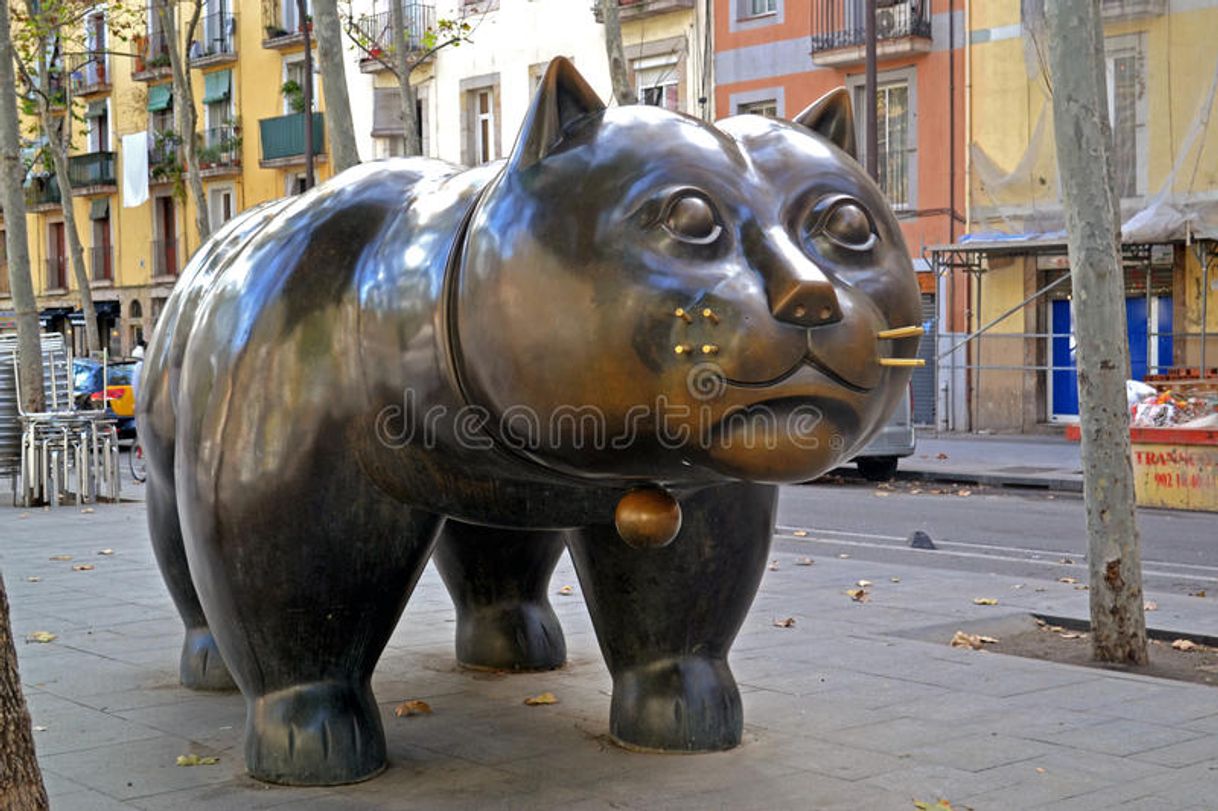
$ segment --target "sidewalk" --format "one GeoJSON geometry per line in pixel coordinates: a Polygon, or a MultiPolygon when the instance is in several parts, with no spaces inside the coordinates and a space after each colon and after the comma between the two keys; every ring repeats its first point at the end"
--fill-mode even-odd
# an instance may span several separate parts
{"type": "Polygon", "coordinates": [[[990,435],[919,432],[915,454],[900,461],[899,474],[902,478],[914,478],[926,481],[947,481],[998,486],[1040,488],[1056,491],[1081,493],[1083,488],[1079,444],[1061,438],[1040,436],[990,435]]]}
{"type": "MultiPolygon", "coordinates": [[[[203,695],[177,687],[176,668],[182,629],[158,574],[145,533],[143,504],[120,504],[83,515],[77,510],[0,512],[0,559],[13,609],[14,631],[42,765],[55,811],[135,809],[649,809],[902,809],[946,797],[958,809],[1211,809],[1218,807],[1218,689],[951,648],[945,643],[953,627],[1039,611],[1086,617],[1086,593],[1049,581],[1042,593],[1006,578],[832,558],[796,566],[797,555],[779,551],[733,652],[732,665],[744,693],[745,744],[733,752],[696,756],[628,754],[606,740],[610,686],[570,564],[563,560],[550,589],[567,634],[571,664],[553,673],[504,676],[463,672],[452,665],[454,613],[439,578],[429,566],[377,670],[373,685],[382,708],[392,766],[375,780],[353,786],[306,790],[266,786],[244,776],[242,757],[243,702],[237,694],[203,695]],[[405,699],[425,699],[434,715],[396,719],[392,708],[405,699]],[[843,593],[861,579],[873,581],[871,602],[858,604],[843,593]],[[218,756],[216,766],[177,767],[177,755],[218,756]],[[559,704],[527,708],[522,699],[551,690],[559,704]],[[37,629],[59,635],[49,644],[20,643],[37,629]],[[974,606],[973,597],[997,597],[996,606],[974,606]],[[794,617],[792,628],[775,627],[774,619],[794,617]],[[572,597],[556,594],[563,585],[575,586],[572,597]]],[[[1156,619],[1195,627],[1214,615],[1212,600],[1149,594],[1161,604],[1156,619]]]]}

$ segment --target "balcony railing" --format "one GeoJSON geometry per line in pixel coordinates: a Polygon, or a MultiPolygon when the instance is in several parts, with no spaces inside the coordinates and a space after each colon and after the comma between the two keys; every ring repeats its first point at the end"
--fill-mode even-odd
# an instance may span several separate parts
{"type": "Polygon", "coordinates": [[[1166,12],[1167,0],[1101,0],[1101,13],[1104,20],[1131,20],[1162,15],[1166,12]]]}
{"type": "MultiPolygon", "coordinates": [[[[812,25],[811,50],[813,54],[841,49],[862,48],[865,44],[865,0],[814,0],[811,19],[812,25]]],[[[882,52],[885,42],[911,38],[930,40],[932,35],[930,3],[925,0],[876,0],[876,31],[882,52]]]]}
{"type": "Polygon", "coordinates": [[[180,138],[172,134],[158,136],[158,133],[150,132],[150,144],[148,161],[150,182],[154,184],[173,182],[180,172],[182,167],[181,144],[180,138]]]}
{"type": "Polygon", "coordinates": [[[142,80],[154,78],[164,74],[171,69],[168,35],[164,32],[158,31],[153,31],[144,36],[135,36],[134,41],[136,54],[133,69],[133,79],[142,80]]]}
{"type": "MultiPolygon", "coordinates": [[[[389,58],[393,51],[392,16],[390,10],[361,17],[356,26],[360,43],[366,50],[370,56],[364,56],[363,62],[373,61],[378,58],[389,58]]],[[[405,31],[408,51],[412,53],[422,50],[425,35],[436,26],[435,6],[416,3],[410,3],[403,6],[405,31]]]]}
{"type": "Polygon", "coordinates": [[[234,126],[224,126],[208,129],[202,132],[197,156],[201,170],[217,170],[231,167],[239,168],[241,164],[241,140],[234,126]]]}
{"type": "Polygon", "coordinates": [[[25,200],[28,208],[42,208],[61,205],[62,200],[56,175],[44,175],[30,178],[25,187],[25,200]]]}
{"type": "Polygon", "coordinates": [[[98,186],[116,186],[115,164],[116,160],[116,152],[102,151],[80,155],[69,157],[69,178],[71,186],[75,189],[98,186]]]}
{"type": "Polygon", "coordinates": [[[52,256],[45,259],[46,273],[46,290],[67,290],[67,258],[64,256],[52,256]]]}
{"type": "Polygon", "coordinates": [[[694,0],[619,0],[619,19],[624,20],[631,20],[681,9],[693,9],[695,5],[694,0]]]}
{"type": "Polygon", "coordinates": [[[95,246],[90,249],[90,258],[91,278],[93,282],[113,281],[113,266],[112,261],[113,251],[111,246],[95,246]]]}
{"type": "Polygon", "coordinates": [[[237,40],[237,16],[229,12],[216,12],[203,17],[200,23],[201,40],[192,42],[189,51],[189,55],[192,65],[205,65],[228,61],[236,58],[237,40]]]}
{"type": "Polygon", "coordinates": [[[69,74],[74,95],[86,95],[107,90],[110,86],[110,81],[105,53],[84,54],[79,63],[74,66],[69,74]]]}
{"type": "MultiPolygon", "coordinates": [[[[300,113],[260,120],[261,150],[262,161],[274,161],[297,158],[303,161],[305,149],[304,136],[305,113],[300,113]]],[[[325,150],[324,135],[325,135],[324,114],[315,112],[312,116],[313,138],[313,155],[323,154],[325,150]]]]}
{"type": "Polygon", "coordinates": [[[151,241],[152,264],[154,277],[176,276],[179,269],[177,243],[177,239],[155,240],[151,241]]]}

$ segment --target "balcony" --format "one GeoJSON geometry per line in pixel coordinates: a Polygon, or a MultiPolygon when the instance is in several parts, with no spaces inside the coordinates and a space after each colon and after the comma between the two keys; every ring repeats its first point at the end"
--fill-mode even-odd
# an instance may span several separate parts
{"type": "MultiPolygon", "coordinates": [[[[865,0],[814,0],[811,21],[812,26],[811,49],[812,60],[816,65],[835,66],[862,63],[865,59],[865,0]]],[[[877,0],[876,18],[877,54],[880,59],[929,52],[932,41],[932,28],[929,2],[922,0],[877,0]]]]}
{"type": "Polygon", "coordinates": [[[46,292],[55,291],[65,291],[67,287],[67,258],[63,256],[50,256],[45,261],[46,274],[45,279],[46,292]]]}
{"type": "Polygon", "coordinates": [[[113,281],[113,250],[111,246],[95,246],[90,249],[90,269],[92,282],[105,284],[113,281]]]}
{"type": "Polygon", "coordinates": [[[1101,11],[1102,19],[1106,21],[1128,21],[1160,16],[1166,12],[1167,0],[1101,0],[1101,11]]]}
{"type": "MultiPolygon", "coordinates": [[[[619,0],[619,19],[624,22],[630,20],[641,19],[678,10],[691,10],[695,8],[695,0],[619,0]]],[[[603,23],[598,3],[593,10],[596,21],[603,23]]]]}
{"type": "MultiPolygon", "coordinates": [[[[361,72],[374,73],[386,69],[380,59],[388,61],[393,58],[393,45],[391,13],[387,11],[361,17],[356,26],[359,43],[365,51],[360,60],[361,72]]],[[[408,52],[412,54],[422,51],[425,35],[436,26],[435,6],[411,3],[404,6],[404,21],[408,52]]]]}
{"type": "Polygon", "coordinates": [[[171,131],[151,132],[148,163],[149,169],[149,183],[155,185],[175,183],[182,175],[181,138],[171,131]]]}
{"type": "Polygon", "coordinates": [[[175,277],[179,272],[178,255],[178,247],[176,238],[167,240],[151,240],[150,247],[152,262],[153,278],[175,277]]]}
{"type": "Polygon", "coordinates": [[[242,140],[236,127],[231,125],[207,129],[200,134],[200,144],[197,154],[201,176],[206,177],[214,177],[241,174],[241,154],[242,140]]]}
{"type": "Polygon", "coordinates": [[[102,151],[69,157],[69,178],[73,195],[80,195],[104,193],[116,191],[117,187],[115,167],[116,161],[116,152],[102,151]]]}
{"type": "Polygon", "coordinates": [[[169,38],[164,32],[154,31],[144,36],[137,35],[133,39],[134,48],[136,53],[132,74],[132,81],[153,81],[172,74],[169,52],[169,38]]]}
{"type": "MultiPolygon", "coordinates": [[[[260,166],[266,168],[303,164],[305,148],[304,139],[305,114],[302,112],[260,120],[261,152],[260,166]]],[[[312,113],[313,139],[313,155],[324,159],[324,115],[320,113],[312,113]]]]}
{"type": "Polygon", "coordinates": [[[191,43],[188,52],[191,66],[198,68],[232,62],[237,59],[237,16],[228,12],[218,12],[204,16],[199,23],[203,39],[191,43]]]}
{"type": "Polygon", "coordinates": [[[25,185],[25,200],[28,211],[41,211],[61,207],[62,200],[58,183],[55,175],[32,176],[25,185]]]}
{"type": "MultiPolygon", "coordinates": [[[[262,6],[265,37],[262,42],[262,47],[270,49],[291,49],[303,44],[305,27],[312,31],[312,21],[302,20],[299,15],[296,0],[263,0],[262,6]]],[[[312,2],[306,2],[306,15],[312,13],[312,2]]]]}
{"type": "Polygon", "coordinates": [[[80,56],[70,72],[71,87],[74,95],[81,96],[111,92],[111,82],[105,53],[92,53],[80,56]]]}

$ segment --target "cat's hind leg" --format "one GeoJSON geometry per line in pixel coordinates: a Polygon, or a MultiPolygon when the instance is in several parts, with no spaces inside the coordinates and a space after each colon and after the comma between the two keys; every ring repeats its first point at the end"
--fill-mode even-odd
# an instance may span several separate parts
{"type": "Polygon", "coordinates": [[[613,738],[629,747],[648,750],[693,752],[729,749],[739,744],[743,726],[740,694],[727,662],[730,646],[744,621],[765,570],[773,527],[776,487],[734,484],[709,488],[682,500],[683,528],[672,543],[662,548],[636,549],[625,545],[611,524],[588,527],[571,535],[569,545],[605,659],[613,677],[610,727],[613,738]]]}
{"type": "Polygon", "coordinates": [[[553,531],[527,531],[495,529],[448,520],[433,557],[457,609],[457,660],[468,667],[502,670],[546,670],[560,667],[566,660],[566,647],[561,627],[546,594],[552,572],[564,548],[565,533],[553,531]]]}

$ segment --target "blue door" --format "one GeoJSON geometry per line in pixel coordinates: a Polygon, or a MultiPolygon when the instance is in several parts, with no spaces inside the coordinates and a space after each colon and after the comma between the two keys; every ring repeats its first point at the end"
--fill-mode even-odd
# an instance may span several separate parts
{"type": "Polygon", "coordinates": [[[1077,416],[1079,412],[1078,403],[1078,388],[1070,307],[1071,301],[1064,299],[1056,299],[1051,301],[1051,314],[1050,325],[1052,334],[1051,345],[1052,415],[1057,416],[1077,416]]]}
{"type": "Polygon", "coordinates": [[[1147,373],[1148,341],[1148,322],[1147,299],[1143,297],[1126,298],[1126,316],[1130,362],[1130,379],[1139,380],[1144,380],[1147,373]]]}
{"type": "Polygon", "coordinates": [[[1174,364],[1173,349],[1173,300],[1171,296],[1158,296],[1156,305],[1158,310],[1157,327],[1158,335],[1156,339],[1157,347],[1157,357],[1155,361],[1155,368],[1151,370],[1156,373],[1164,373],[1174,364]]]}

